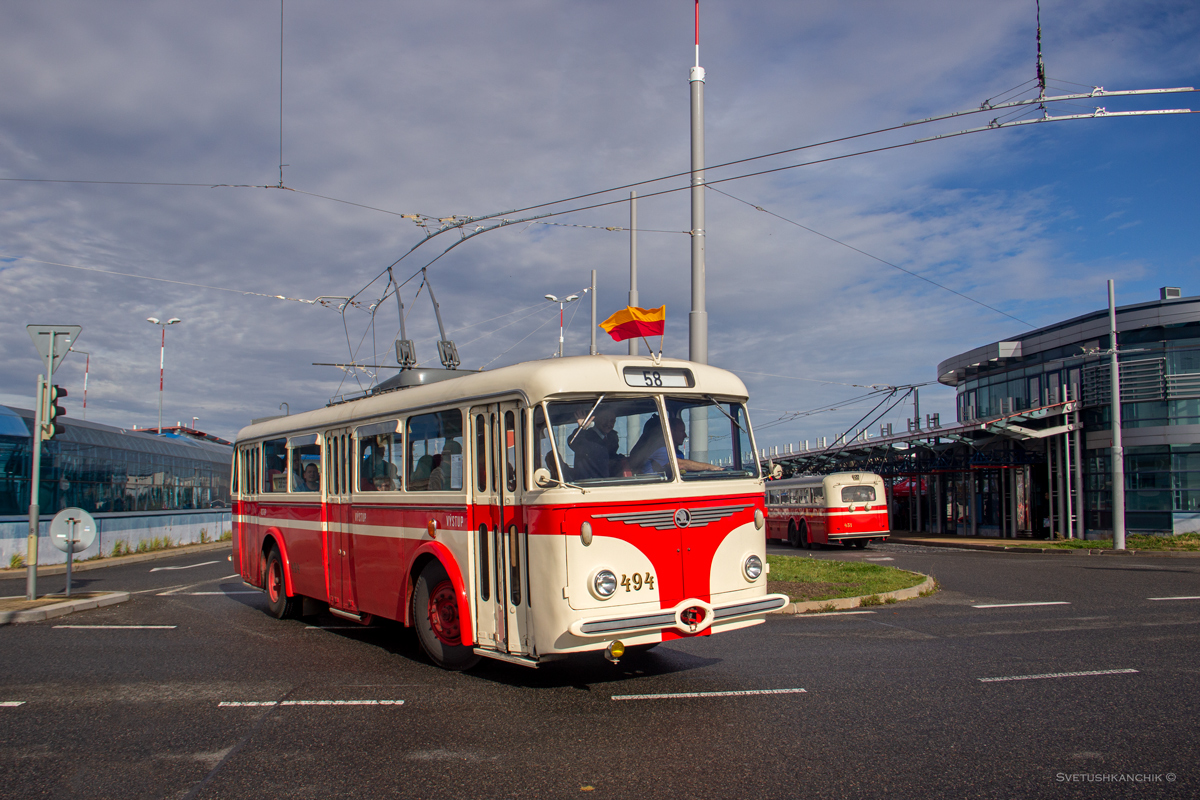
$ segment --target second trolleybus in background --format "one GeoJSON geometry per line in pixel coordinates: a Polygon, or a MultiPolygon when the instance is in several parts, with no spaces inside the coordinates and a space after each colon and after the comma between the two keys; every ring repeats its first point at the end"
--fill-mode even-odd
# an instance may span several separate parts
{"type": "Polygon", "coordinates": [[[589,650],[617,658],[625,649],[752,626],[789,602],[787,595],[767,594],[763,481],[746,412],[743,382],[725,371],[693,362],[631,357],[585,356],[524,363],[482,373],[413,370],[386,382],[370,396],[248,426],[239,433],[234,460],[234,563],[247,582],[266,589],[269,611],[280,618],[322,610],[365,623],[378,616],[415,627],[421,646],[434,662],[449,669],[467,669],[484,656],[529,665],[589,650]]]}
{"type": "Polygon", "coordinates": [[[809,548],[815,545],[839,544],[864,548],[869,541],[885,541],[890,532],[885,490],[882,478],[875,474],[863,472],[844,472],[827,475],[805,476],[768,482],[765,489],[768,518],[767,538],[787,540],[792,546],[809,548]]]}

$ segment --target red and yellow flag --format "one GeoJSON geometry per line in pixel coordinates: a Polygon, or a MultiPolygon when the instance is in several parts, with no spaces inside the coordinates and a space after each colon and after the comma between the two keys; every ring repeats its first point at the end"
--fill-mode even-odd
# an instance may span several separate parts
{"type": "Polygon", "coordinates": [[[647,309],[635,307],[628,307],[615,313],[599,325],[616,341],[623,341],[631,338],[663,335],[665,323],[665,305],[655,309],[647,309]]]}

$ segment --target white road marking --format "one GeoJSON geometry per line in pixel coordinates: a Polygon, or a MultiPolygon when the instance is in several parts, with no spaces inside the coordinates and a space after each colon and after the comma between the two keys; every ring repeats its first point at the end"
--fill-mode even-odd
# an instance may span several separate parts
{"type": "Polygon", "coordinates": [[[979,682],[998,682],[1031,680],[1070,677],[1111,675],[1120,674],[1135,674],[1140,671],[1134,669],[1117,669],[1113,670],[1082,671],[1040,674],[1018,676],[979,678],[979,682]]]}
{"type": "Polygon", "coordinates": [[[659,694],[625,695],[617,695],[610,698],[615,701],[628,700],[644,700],[667,699],[724,697],[805,693],[805,688],[791,688],[789,689],[772,689],[711,692],[694,692],[659,694]]]}
{"type": "Polygon", "coordinates": [[[220,563],[219,561],[211,561],[183,566],[175,566],[159,567],[151,569],[150,572],[183,570],[220,563]]]}
{"type": "Polygon", "coordinates": [[[0,707],[9,708],[18,706],[22,705],[27,701],[0,701],[0,707]]]}
{"type": "Polygon", "coordinates": [[[265,707],[288,706],[397,706],[405,704],[403,700],[287,700],[283,701],[221,701],[218,707],[265,707]]]}
{"type": "Polygon", "coordinates": [[[875,614],[875,611],[842,611],[838,612],[805,613],[796,616],[807,618],[830,617],[834,616],[845,615],[875,614]]]}
{"type": "Polygon", "coordinates": [[[1066,601],[1044,601],[1042,602],[1025,602],[998,604],[979,604],[971,606],[980,609],[989,608],[1003,608],[1016,607],[1039,606],[1062,605],[1069,605],[1070,603],[1066,601]]]}
{"type": "Polygon", "coordinates": [[[172,625],[55,625],[54,628],[59,629],[173,629],[178,626],[172,625]]]}
{"type": "Polygon", "coordinates": [[[235,591],[213,591],[191,592],[177,592],[173,594],[176,596],[208,596],[231,595],[258,595],[265,594],[261,591],[246,591],[239,590],[235,591]]]}
{"type": "Polygon", "coordinates": [[[225,576],[224,578],[218,579],[223,581],[243,577],[239,574],[232,574],[234,575],[225,576]]]}
{"type": "Polygon", "coordinates": [[[868,557],[863,560],[876,562],[877,561],[879,562],[886,561],[892,561],[895,559],[891,557],[868,557]]]}
{"type": "Polygon", "coordinates": [[[1173,597],[1152,597],[1146,599],[1153,601],[1187,600],[1200,600],[1200,596],[1175,596],[1173,597]]]}
{"type": "Polygon", "coordinates": [[[369,629],[369,626],[362,625],[330,626],[316,626],[314,625],[306,626],[305,630],[364,630],[369,629]]]}

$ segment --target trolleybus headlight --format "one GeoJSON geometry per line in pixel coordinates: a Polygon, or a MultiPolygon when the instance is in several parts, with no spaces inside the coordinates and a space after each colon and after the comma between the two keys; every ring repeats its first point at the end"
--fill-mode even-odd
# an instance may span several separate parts
{"type": "Polygon", "coordinates": [[[754,516],[754,522],[756,529],[760,530],[764,527],[765,523],[765,518],[763,513],[761,509],[756,509],[754,516]]]}
{"type": "Polygon", "coordinates": [[[757,580],[761,575],[763,571],[763,563],[760,557],[752,554],[745,559],[743,566],[744,573],[747,579],[751,581],[757,580]]]}
{"type": "Polygon", "coordinates": [[[617,586],[617,580],[615,575],[612,571],[605,569],[596,573],[593,579],[593,588],[596,595],[602,599],[606,599],[610,597],[615,593],[617,586]]]}

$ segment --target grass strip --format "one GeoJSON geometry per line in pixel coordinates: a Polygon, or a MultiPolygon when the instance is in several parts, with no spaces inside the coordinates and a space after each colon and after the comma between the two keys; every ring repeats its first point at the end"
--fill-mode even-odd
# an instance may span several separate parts
{"type": "Polygon", "coordinates": [[[787,593],[794,603],[852,597],[877,595],[918,585],[926,579],[923,575],[877,564],[818,559],[810,557],[769,555],[767,559],[770,569],[768,584],[769,592],[787,593]]]}
{"type": "MultiPolygon", "coordinates": [[[[1134,534],[1126,536],[1126,549],[1142,551],[1172,551],[1189,552],[1200,551],[1200,533],[1186,533],[1175,535],[1150,535],[1134,534]]],[[[1090,540],[1071,539],[1067,540],[1015,542],[1010,546],[1030,547],[1041,549],[1112,549],[1112,540],[1090,540]]]]}

